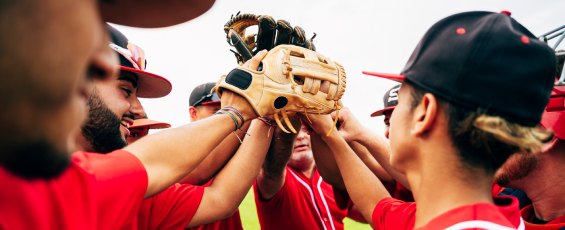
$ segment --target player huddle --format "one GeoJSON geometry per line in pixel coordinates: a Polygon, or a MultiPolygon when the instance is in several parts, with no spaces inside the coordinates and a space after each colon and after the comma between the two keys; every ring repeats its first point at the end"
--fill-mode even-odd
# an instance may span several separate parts
{"type": "Polygon", "coordinates": [[[169,94],[173,87],[167,79],[147,71],[147,60],[143,49],[129,42],[128,38],[105,22],[148,28],[170,26],[187,21],[207,11],[214,1],[179,1],[141,2],[123,8],[124,1],[49,1],[20,0],[0,2],[0,74],[0,127],[2,131],[0,142],[0,229],[243,229],[238,208],[249,189],[253,188],[261,229],[342,229],[345,216],[369,224],[375,229],[565,229],[564,165],[565,161],[565,86],[560,85],[565,55],[556,52],[511,17],[509,12],[463,12],[440,20],[426,32],[400,74],[369,72],[363,73],[401,82],[384,94],[384,107],[370,116],[383,116],[386,128],[383,136],[362,125],[340,100],[345,92],[345,67],[317,51],[312,38],[307,40],[303,29],[265,15],[237,14],[224,26],[228,41],[234,48],[239,66],[215,83],[204,83],[194,88],[188,100],[190,124],[174,128],[164,122],[151,120],[138,98],[160,98],[169,94]],[[259,25],[257,36],[245,36],[245,27],[259,25]],[[167,129],[149,136],[149,129],[167,129]]]}

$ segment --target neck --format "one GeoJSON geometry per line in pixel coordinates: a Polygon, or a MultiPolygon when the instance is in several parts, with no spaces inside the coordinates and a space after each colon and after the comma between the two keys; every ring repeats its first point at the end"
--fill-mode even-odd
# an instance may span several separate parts
{"type": "Polygon", "coordinates": [[[425,157],[436,158],[433,164],[424,164],[419,172],[412,171],[406,173],[410,185],[413,189],[415,199],[417,203],[416,219],[414,228],[422,227],[438,216],[446,212],[461,206],[470,205],[482,202],[493,203],[491,192],[492,188],[493,175],[485,175],[481,172],[471,173],[459,166],[461,164],[454,153],[448,153],[452,155],[439,154],[435,151],[436,156],[430,155],[425,157]],[[442,156],[452,156],[452,159],[438,159],[442,156]]]}
{"type": "Polygon", "coordinates": [[[551,221],[561,216],[565,215],[565,187],[565,172],[562,167],[565,162],[561,159],[556,159],[550,156],[542,156],[548,159],[541,159],[538,163],[536,169],[523,179],[517,181],[519,186],[512,186],[525,192],[532,201],[533,207],[537,218],[546,221],[551,221]]]}
{"type": "Polygon", "coordinates": [[[77,151],[94,152],[95,152],[90,142],[83,136],[81,131],[79,131],[75,138],[75,147],[77,151]]]}
{"type": "Polygon", "coordinates": [[[297,171],[303,174],[309,178],[311,179],[313,176],[313,174],[315,166],[313,159],[309,159],[311,160],[295,161],[289,163],[289,166],[296,171],[297,171]]]}

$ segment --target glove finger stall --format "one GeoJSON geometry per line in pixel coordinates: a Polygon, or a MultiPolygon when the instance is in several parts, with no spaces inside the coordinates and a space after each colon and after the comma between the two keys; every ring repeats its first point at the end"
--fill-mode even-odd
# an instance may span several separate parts
{"type": "Polygon", "coordinates": [[[291,44],[293,29],[290,23],[285,20],[278,20],[277,23],[277,38],[275,44],[275,46],[282,45],[286,45],[291,44]]]}
{"type": "Polygon", "coordinates": [[[245,42],[239,35],[235,30],[231,29],[228,34],[228,38],[237,51],[241,56],[244,62],[252,58],[253,57],[253,53],[252,51],[245,42]]]}
{"type": "Polygon", "coordinates": [[[271,17],[267,15],[263,15],[265,16],[262,16],[257,19],[259,28],[258,30],[257,37],[257,48],[254,53],[255,54],[260,51],[263,50],[267,50],[267,51],[271,50],[274,46],[274,42],[277,25],[276,21],[271,17]]]}

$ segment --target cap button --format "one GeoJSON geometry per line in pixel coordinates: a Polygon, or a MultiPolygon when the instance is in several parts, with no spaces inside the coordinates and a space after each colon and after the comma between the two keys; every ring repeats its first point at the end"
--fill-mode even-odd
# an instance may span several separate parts
{"type": "Polygon", "coordinates": [[[502,11],[499,13],[503,14],[507,14],[505,15],[511,16],[511,12],[509,11],[502,11]]]}

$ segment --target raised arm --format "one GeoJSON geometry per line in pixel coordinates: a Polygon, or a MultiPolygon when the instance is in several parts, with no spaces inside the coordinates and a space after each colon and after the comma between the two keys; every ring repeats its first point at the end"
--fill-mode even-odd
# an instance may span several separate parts
{"type": "Polygon", "coordinates": [[[241,128],[243,131],[239,130],[229,135],[200,163],[195,169],[179,182],[182,184],[203,185],[209,182],[227,163],[233,156],[237,150],[240,145],[240,139],[245,137],[244,131],[247,131],[251,123],[247,121],[241,128]]]}
{"type": "Polygon", "coordinates": [[[218,174],[210,186],[205,188],[201,202],[194,216],[187,227],[192,227],[214,222],[230,217],[234,213],[249,190],[258,174],[270,144],[270,139],[267,135],[272,136],[272,132],[267,125],[258,120],[253,120],[248,132],[251,136],[246,137],[234,156],[218,174]]]}
{"type": "MultiPolygon", "coordinates": [[[[183,126],[159,132],[148,136],[126,147],[124,150],[128,151],[138,157],[145,167],[148,177],[148,185],[145,197],[149,197],[162,191],[179,181],[196,168],[213,149],[233,131],[235,126],[232,117],[227,114],[220,114],[183,126]]],[[[225,89],[222,95],[221,102],[223,107],[230,106],[239,110],[245,120],[249,121],[255,118],[256,114],[246,99],[225,89]]],[[[248,68],[257,69],[261,60],[268,53],[265,51],[261,51],[245,64],[248,68]]],[[[243,122],[238,119],[239,123],[243,122]]]]}
{"type": "MultiPolygon", "coordinates": [[[[339,132],[342,137],[349,142],[357,142],[365,147],[372,156],[378,163],[382,169],[396,181],[406,188],[410,189],[406,176],[406,175],[399,172],[390,165],[390,143],[386,138],[365,127],[356,119],[348,108],[344,108],[340,111],[339,120],[342,124],[339,129],[339,132]]],[[[377,176],[384,172],[372,169],[377,176]]],[[[335,119],[335,113],[331,115],[335,119]]],[[[362,159],[363,156],[359,155],[362,159]]],[[[356,151],[360,153],[362,151],[356,151]]],[[[379,177],[384,180],[383,178],[379,177]]]]}
{"type": "MultiPolygon", "coordinates": [[[[287,164],[293,151],[293,147],[297,134],[291,133],[289,134],[284,132],[277,128],[278,136],[280,139],[275,134],[272,138],[271,144],[264,162],[257,178],[257,183],[260,199],[269,200],[281,189],[285,182],[286,168],[287,164]]],[[[292,123],[295,128],[301,128],[300,120],[296,117],[290,118],[292,123]]]]}
{"type": "MultiPolygon", "coordinates": [[[[319,134],[313,132],[310,136],[311,143],[312,147],[312,151],[316,164],[317,169],[324,181],[329,184],[335,189],[346,190],[345,185],[336,161],[331,150],[319,134]]],[[[347,205],[348,200],[346,200],[344,205],[347,205]]]]}
{"type": "MultiPolygon", "coordinates": [[[[372,213],[377,204],[384,198],[390,196],[387,190],[375,175],[361,160],[350,147],[340,134],[334,131],[328,136],[321,136],[328,145],[332,151],[344,181],[347,190],[353,202],[367,221],[372,224],[372,213]]],[[[324,115],[316,122],[311,127],[318,133],[328,133],[333,125],[333,121],[329,115],[324,115]]],[[[348,125],[343,122],[341,126],[348,125]]]]}
{"type": "MultiPolygon", "coordinates": [[[[312,149],[318,171],[325,181],[330,184],[335,188],[345,190],[345,186],[342,177],[332,153],[331,150],[323,140],[321,136],[315,133],[311,134],[312,149]]],[[[365,147],[356,141],[352,141],[347,143],[352,149],[375,175],[382,181],[391,183],[395,181],[383,168],[365,147]]]]}

